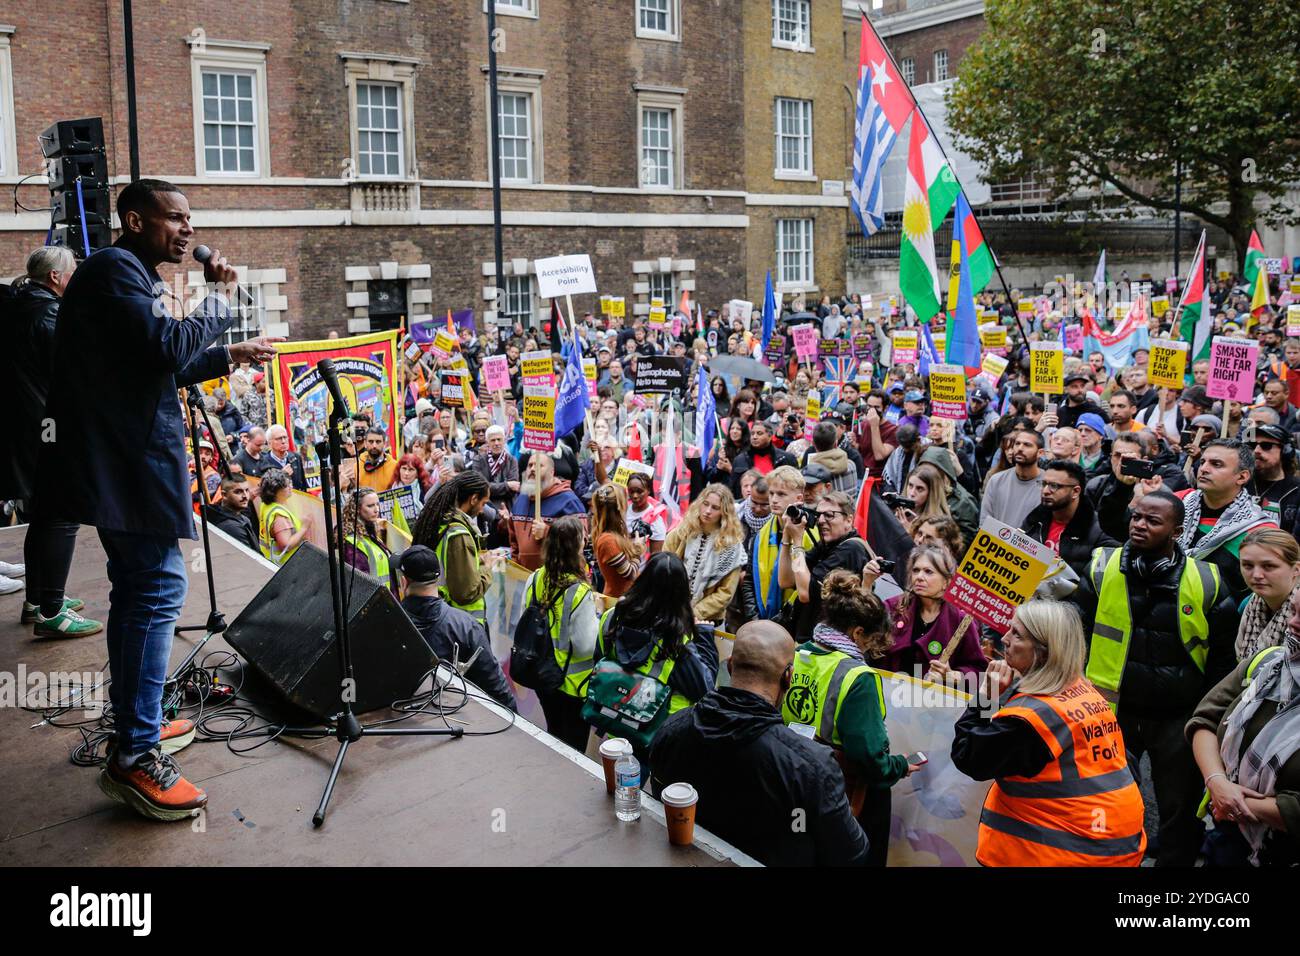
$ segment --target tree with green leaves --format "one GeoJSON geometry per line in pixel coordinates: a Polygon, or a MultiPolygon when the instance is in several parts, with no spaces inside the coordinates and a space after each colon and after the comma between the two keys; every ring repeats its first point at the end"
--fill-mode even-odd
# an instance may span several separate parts
{"type": "Polygon", "coordinates": [[[1223,229],[1234,239],[1239,269],[1256,219],[1271,225],[1300,223],[1300,210],[1282,201],[1288,187],[1300,182],[1300,2],[1286,0],[986,0],[987,30],[961,61],[959,77],[949,95],[949,121],[958,133],[958,146],[987,166],[989,180],[1031,175],[1054,183],[1059,199],[1100,209],[1124,202],[1173,211],[1177,170],[1181,162],[1183,210],[1223,229]]]}

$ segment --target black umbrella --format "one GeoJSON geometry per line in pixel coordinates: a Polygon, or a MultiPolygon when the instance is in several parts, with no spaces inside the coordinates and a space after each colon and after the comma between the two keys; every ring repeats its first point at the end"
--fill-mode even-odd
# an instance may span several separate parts
{"type": "Polygon", "coordinates": [[[817,315],[806,311],[793,313],[781,319],[783,324],[789,326],[812,323],[820,330],[823,321],[817,315]]]}
{"type": "Polygon", "coordinates": [[[775,382],[776,378],[772,370],[762,363],[746,357],[729,355],[718,355],[709,359],[707,363],[710,373],[750,380],[769,382],[775,382]]]}

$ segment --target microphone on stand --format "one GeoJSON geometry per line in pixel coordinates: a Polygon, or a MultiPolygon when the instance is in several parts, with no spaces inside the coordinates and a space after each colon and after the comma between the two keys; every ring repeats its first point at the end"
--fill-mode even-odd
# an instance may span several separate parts
{"type": "MultiPolygon", "coordinates": [[[[202,264],[207,264],[212,257],[212,250],[205,245],[201,244],[195,247],[193,254],[195,260],[202,264]]],[[[256,304],[251,294],[241,286],[236,285],[236,291],[240,304],[248,308],[253,308],[256,304]]]]}
{"type": "Polygon", "coordinates": [[[320,374],[335,407],[335,414],[345,419],[351,417],[351,412],[343,395],[339,384],[337,372],[332,359],[325,358],[318,361],[316,367],[320,374]]]}

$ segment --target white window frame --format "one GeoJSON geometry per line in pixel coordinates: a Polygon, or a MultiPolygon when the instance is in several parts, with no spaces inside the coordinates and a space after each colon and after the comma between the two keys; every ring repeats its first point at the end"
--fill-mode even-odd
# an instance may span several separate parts
{"type": "Polygon", "coordinates": [[[905,57],[900,60],[899,66],[902,77],[909,87],[915,84],[916,70],[915,58],[911,57],[905,57]]]}
{"type": "MultiPolygon", "coordinates": [[[[508,16],[532,19],[539,19],[539,0],[521,0],[517,3],[506,0],[495,0],[495,12],[497,16],[508,16]]],[[[483,13],[487,13],[487,0],[483,4],[483,13]]]]}
{"type": "MultiPolygon", "coordinates": [[[[504,186],[517,186],[544,183],[544,148],[541,85],[544,75],[543,71],[503,68],[498,68],[498,95],[523,95],[529,97],[531,145],[529,177],[525,179],[508,179],[503,176],[500,183],[504,186]]],[[[492,179],[492,132],[491,109],[499,109],[499,104],[492,101],[485,68],[484,91],[487,154],[486,159],[487,179],[492,179]]]]}
{"type": "Polygon", "coordinates": [[[414,58],[373,53],[344,52],[339,54],[344,66],[344,79],[347,97],[351,178],[366,181],[414,181],[420,179],[415,153],[414,92],[414,80],[419,61],[414,58]],[[401,169],[399,176],[369,174],[360,176],[359,151],[359,132],[357,124],[357,83],[375,83],[397,86],[399,93],[401,169]]]}
{"type": "Polygon", "coordinates": [[[679,293],[677,275],[672,270],[665,272],[657,270],[648,274],[646,278],[648,288],[647,301],[652,301],[656,298],[662,298],[667,314],[671,315],[679,303],[679,293]],[[655,295],[654,287],[656,279],[662,280],[667,279],[668,291],[666,296],[655,295]]]}
{"type": "Polygon", "coordinates": [[[247,291],[253,301],[250,305],[239,295],[239,302],[231,302],[231,311],[235,318],[230,327],[223,333],[222,344],[229,345],[239,343],[251,338],[266,334],[267,312],[262,283],[252,283],[245,285],[241,284],[241,290],[247,291]]]}
{"type": "Polygon", "coordinates": [[[15,30],[14,26],[0,25],[0,176],[13,177],[18,176],[18,164],[16,144],[16,123],[14,107],[11,44],[11,37],[15,30]]]}
{"type": "Polygon", "coordinates": [[[784,290],[799,290],[808,291],[815,286],[815,263],[814,252],[815,220],[807,217],[775,220],[775,248],[778,271],[777,288],[784,290]],[[807,242],[807,249],[787,249],[784,245],[784,231],[782,226],[787,223],[804,223],[803,237],[807,242]],[[804,256],[804,272],[797,277],[787,277],[785,258],[787,252],[798,253],[804,256]]]}
{"type": "Polygon", "coordinates": [[[191,50],[192,106],[194,131],[195,175],[205,181],[263,179],[271,177],[270,138],[269,134],[270,114],[268,106],[266,74],[266,54],[271,48],[270,44],[240,41],[215,40],[200,34],[186,37],[191,50]],[[254,168],[251,172],[207,171],[205,158],[202,78],[205,71],[242,73],[252,75],[254,125],[254,168]]]}
{"type": "Polygon", "coordinates": [[[638,189],[649,192],[679,190],[684,188],[683,143],[683,113],[684,91],[675,89],[637,86],[635,181],[638,189]],[[646,110],[670,111],[671,150],[668,185],[648,185],[643,181],[642,168],[645,153],[644,132],[644,114],[646,110]]]}
{"type": "Polygon", "coordinates": [[[815,49],[812,39],[812,0],[772,0],[772,36],[771,43],[772,47],[797,52],[815,53],[815,49]],[[806,27],[806,32],[803,40],[787,40],[780,37],[780,6],[782,2],[795,2],[806,14],[807,18],[802,25],[806,27]]]}
{"type": "Polygon", "coordinates": [[[503,307],[500,311],[500,316],[509,317],[512,321],[520,321],[527,328],[535,317],[538,299],[533,275],[528,273],[504,276],[501,290],[503,307]],[[512,295],[517,297],[527,295],[526,308],[523,312],[510,311],[510,306],[512,295]],[[522,291],[518,290],[512,291],[511,284],[523,287],[522,291]]]}
{"type": "Polygon", "coordinates": [[[932,61],[934,74],[933,79],[934,82],[941,82],[950,78],[948,49],[939,49],[934,51],[932,61]],[[940,66],[942,61],[942,71],[940,66]]]}
{"type": "Polygon", "coordinates": [[[662,31],[642,26],[641,17],[642,7],[644,0],[636,0],[634,6],[635,28],[635,36],[639,38],[681,42],[681,0],[666,0],[667,8],[667,29],[662,31]]]}
{"type": "MultiPolygon", "coordinates": [[[[405,177],[406,164],[405,147],[406,134],[404,101],[405,97],[401,84],[366,79],[358,80],[354,89],[356,98],[352,114],[352,119],[357,140],[356,163],[357,178],[368,179],[393,179],[400,180],[405,177]],[[397,137],[397,152],[398,168],[395,173],[377,173],[372,169],[368,172],[363,172],[361,166],[362,152],[360,148],[361,128],[359,120],[360,101],[359,92],[362,85],[371,90],[396,90],[398,120],[397,137]]],[[[366,131],[387,133],[392,131],[371,126],[366,131]]],[[[374,108],[369,91],[367,97],[369,110],[374,108]]],[[[372,148],[369,155],[391,155],[386,152],[377,154],[372,148]]]]}
{"type": "Polygon", "coordinates": [[[774,178],[780,180],[792,180],[815,181],[813,118],[813,101],[787,97],[777,97],[774,102],[774,178]],[[806,131],[802,136],[805,145],[804,154],[807,164],[802,168],[787,168],[782,166],[782,140],[788,137],[782,132],[781,113],[783,104],[799,104],[804,114],[803,118],[806,123],[806,131]]]}

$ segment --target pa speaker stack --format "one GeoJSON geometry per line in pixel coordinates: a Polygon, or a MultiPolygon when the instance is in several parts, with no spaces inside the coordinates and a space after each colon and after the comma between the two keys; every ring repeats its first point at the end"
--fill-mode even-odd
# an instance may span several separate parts
{"type": "Polygon", "coordinates": [[[111,245],[111,201],[103,127],[101,117],[59,121],[40,134],[39,141],[46,161],[52,211],[51,244],[69,248],[80,259],[92,252],[111,245]]]}

